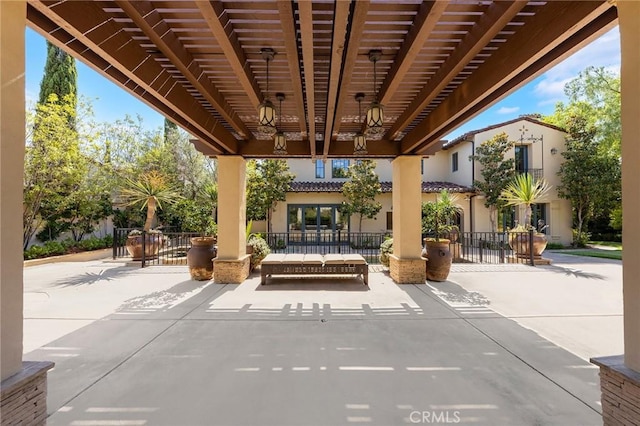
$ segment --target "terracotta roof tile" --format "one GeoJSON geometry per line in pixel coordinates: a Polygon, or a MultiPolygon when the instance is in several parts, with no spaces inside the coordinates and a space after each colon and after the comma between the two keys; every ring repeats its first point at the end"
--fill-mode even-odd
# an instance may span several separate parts
{"type": "MultiPolygon", "coordinates": [[[[345,182],[331,181],[327,182],[325,181],[311,182],[307,181],[305,182],[295,181],[290,184],[290,188],[289,192],[329,192],[338,193],[342,192],[342,187],[345,182]]],[[[449,182],[422,182],[422,193],[434,193],[439,192],[445,189],[451,192],[459,193],[474,192],[473,188],[449,182]]],[[[385,181],[380,182],[382,191],[384,193],[390,193],[392,190],[392,182],[385,181]]]]}

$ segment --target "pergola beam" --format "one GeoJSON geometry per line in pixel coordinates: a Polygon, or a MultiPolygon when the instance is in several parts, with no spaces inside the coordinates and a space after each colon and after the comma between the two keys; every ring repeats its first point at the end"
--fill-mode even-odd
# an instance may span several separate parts
{"type": "Polygon", "coordinates": [[[609,4],[598,1],[568,2],[550,2],[524,25],[524,29],[530,28],[530,31],[518,31],[478,69],[471,75],[433,111],[402,139],[401,150],[404,155],[421,150],[425,142],[432,143],[442,134],[441,130],[449,124],[462,122],[460,117],[487,99],[495,100],[517,87],[525,81],[524,75],[531,75],[550,66],[552,59],[544,60],[545,56],[603,13],[613,7],[609,4]]]}
{"type": "Polygon", "coordinates": [[[45,2],[35,1],[28,4],[28,20],[39,28],[50,27],[47,36],[57,42],[58,46],[83,58],[96,70],[127,88],[142,100],[159,110],[169,117],[180,117],[178,121],[187,129],[210,143],[215,150],[222,152],[235,153],[238,145],[236,139],[198,103],[194,102],[184,87],[180,85],[148,54],[130,40],[126,32],[107,17],[96,2],[45,2]]]}
{"type": "MultiPolygon", "coordinates": [[[[272,145],[267,143],[263,140],[257,140],[253,139],[243,144],[238,155],[248,158],[284,158],[280,155],[274,155],[272,145]]],[[[385,158],[394,158],[400,154],[398,142],[383,140],[377,140],[368,149],[368,157],[385,158]]],[[[350,141],[333,141],[326,157],[339,158],[361,158],[353,155],[353,143],[350,141]]],[[[302,141],[288,141],[286,158],[305,157],[311,156],[310,145],[307,140],[302,141]]]]}
{"type": "Polygon", "coordinates": [[[248,62],[241,47],[236,35],[233,31],[232,25],[228,22],[227,15],[222,2],[216,1],[197,1],[195,2],[213,35],[219,44],[234,73],[239,80],[241,86],[253,105],[257,109],[262,100],[262,97],[260,89],[252,73],[248,62]]]}
{"type": "Polygon", "coordinates": [[[433,30],[448,6],[449,0],[440,0],[433,2],[423,2],[413,22],[413,24],[394,60],[393,64],[380,88],[378,96],[381,103],[384,104],[388,102],[395,93],[416,58],[420,53],[422,48],[433,30]]]}
{"type": "Polygon", "coordinates": [[[329,86],[328,90],[324,139],[323,159],[327,157],[333,137],[333,125],[336,114],[336,105],[341,84],[342,70],[342,63],[344,50],[347,39],[347,29],[350,5],[349,1],[337,1],[335,4],[333,24],[333,28],[331,52],[331,61],[329,77],[329,86]]]}
{"type": "Polygon", "coordinates": [[[287,60],[291,77],[291,82],[293,93],[293,100],[295,101],[300,131],[303,138],[307,137],[307,132],[306,117],[302,84],[302,79],[300,67],[300,61],[298,53],[297,38],[296,29],[294,23],[294,14],[291,1],[279,1],[277,2],[284,39],[287,60]]]}
{"type": "Polygon", "coordinates": [[[314,67],[313,22],[312,3],[309,1],[303,1],[298,3],[300,34],[302,49],[302,57],[305,76],[305,88],[307,111],[307,118],[309,130],[308,134],[311,158],[314,159],[316,154],[315,100],[314,67]]]}
{"type": "Polygon", "coordinates": [[[252,137],[251,131],[239,118],[188,51],[183,46],[172,30],[161,17],[154,5],[147,1],[139,1],[117,0],[116,3],[150,39],[157,47],[185,77],[240,135],[244,140],[252,137]]]}
{"type": "Polygon", "coordinates": [[[353,15],[349,32],[347,46],[347,50],[343,58],[344,65],[342,72],[340,85],[342,89],[338,94],[333,121],[332,133],[339,133],[340,129],[342,116],[345,105],[345,103],[353,99],[352,95],[349,91],[344,89],[350,85],[351,79],[357,60],[360,46],[363,35],[370,3],[370,0],[359,0],[355,2],[353,15]]]}
{"type": "Polygon", "coordinates": [[[412,122],[427,106],[468,64],[518,13],[528,3],[520,1],[505,2],[492,3],[487,12],[467,34],[456,49],[429,80],[409,106],[390,128],[385,136],[389,139],[396,139],[398,133],[412,122]]]}

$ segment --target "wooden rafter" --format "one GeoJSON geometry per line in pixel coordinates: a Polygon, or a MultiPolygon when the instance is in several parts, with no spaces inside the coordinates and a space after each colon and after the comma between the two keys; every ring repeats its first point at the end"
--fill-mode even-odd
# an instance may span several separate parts
{"type": "Polygon", "coordinates": [[[325,124],[323,158],[327,158],[333,135],[332,129],[336,111],[336,106],[340,84],[342,65],[343,51],[346,43],[348,18],[349,14],[350,2],[346,1],[337,1],[335,4],[332,41],[331,56],[331,62],[329,78],[329,89],[327,99],[327,110],[325,124]]]}
{"type": "Polygon", "coordinates": [[[107,17],[97,2],[52,2],[34,2],[30,4],[45,15],[53,22],[106,61],[110,66],[117,67],[119,71],[146,91],[153,93],[154,97],[160,99],[192,125],[204,133],[208,139],[213,140],[229,153],[236,153],[238,144],[234,136],[218,123],[199,103],[195,103],[189,93],[147,53],[136,44],[131,42],[130,37],[112,20],[107,17]]]}
{"type": "Polygon", "coordinates": [[[477,70],[471,75],[448,97],[407,135],[401,141],[401,150],[404,155],[426,148],[428,144],[436,142],[434,136],[450,123],[458,122],[461,116],[487,99],[496,99],[496,93],[506,94],[523,83],[523,79],[518,75],[526,75],[527,69],[536,66],[534,73],[550,66],[552,59],[544,60],[545,56],[578,32],[582,28],[612,7],[606,2],[550,2],[524,25],[528,31],[520,31],[515,34],[477,70]]]}
{"type": "Polygon", "coordinates": [[[209,28],[221,47],[236,76],[253,106],[257,109],[262,100],[262,96],[236,35],[233,31],[231,25],[228,21],[222,2],[216,1],[196,1],[195,3],[201,12],[209,28]]]}
{"type": "Polygon", "coordinates": [[[517,1],[509,2],[505,1],[493,3],[475,26],[469,32],[461,42],[459,47],[453,52],[435,74],[429,80],[409,106],[390,128],[385,136],[390,139],[396,139],[399,131],[409,125],[420,113],[481,50],[526,6],[527,2],[517,1]]]}
{"type": "Polygon", "coordinates": [[[423,2],[414,20],[412,27],[394,60],[394,62],[379,90],[378,97],[381,103],[384,104],[388,102],[404,79],[405,75],[418,55],[442,15],[445,11],[449,2],[440,0],[433,2],[423,2]]]}
{"type": "Polygon", "coordinates": [[[287,1],[277,1],[281,24],[284,38],[286,55],[288,60],[289,70],[292,77],[291,82],[294,95],[293,100],[296,104],[299,126],[304,139],[307,133],[306,118],[302,85],[302,78],[300,70],[300,62],[298,52],[296,29],[294,23],[294,14],[291,2],[287,1]]]}
{"type": "MultiPolygon", "coordinates": [[[[312,4],[309,0],[298,3],[300,33],[302,48],[302,57],[304,70],[306,76],[315,76],[314,69],[313,26],[312,4]]],[[[315,160],[316,152],[315,101],[315,89],[314,78],[306,78],[305,83],[305,89],[307,109],[307,118],[309,129],[308,135],[310,148],[310,154],[315,160]]]]}
{"type": "Polygon", "coordinates": [[[617,9],[614,7],[609,9],[604,13],[581,29],[567,40],[523,71],[515,76],[508,85],[503,86],[499,89],[461,114],[458,118],[439,128],[430,134],[428,139],[423,142],[414,152],[418,154],[426,154],[438,149],[437,145],[442,137],[456,128],[460,122],[470,119],[488,106],[530,81],[541,72],[557,64],[612,29],[617,25],[617,9]]]}
{"type": "MultiPolygon", "coordinates": [[[[343,60],[344,65],[340,84],[342,88],[350,87],[351,77],[356,63],[361,42],[363,35],[370,3],[370,0],[358,0],[355,4],[351,25],[348,37],[347,50],[343,60]]],[[[349,90],[339,90],[332,126],[332,133],[338,133],[340,130],[342,115],[346,102],[351,101],[349,90]]]]}
{"type": "Polygon", "coordinates": [[[139,1],[117,0],[116,2],[133,21],[149,38],[156,46],[186,78],[240,135],[244,140],[253,136],[244,122],[242,122],[188,51],[186,51],[172,30],[164,21],[150,1],[139,1]]]}

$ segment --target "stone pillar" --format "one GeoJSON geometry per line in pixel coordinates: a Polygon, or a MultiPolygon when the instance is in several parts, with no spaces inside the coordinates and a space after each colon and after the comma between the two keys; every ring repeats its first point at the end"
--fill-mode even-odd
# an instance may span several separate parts
{"type": "Polygon", "coordinates": [[[0,368],[2,381],[22,369],[23,313],[22,236],[22,188],[24,164],[25,124],[25,45],[26,1],[0,1],[0,202],[0,334],[1,338],[0,351],[0,368]]]}
{"type": "Polygon", "coordinates": [[[421,176],[421,156],[400,156],[393,160],[392,164],[393,176],[393,190],[392,194],[393,208],[393,253],[390,257],[390,275],[395,282],[400,284],[407,283],[424,283],[426,279],[426,270],[425,259],[421,257],[422,241],[421,205],[422,199],[421,176]]]}
{"type": "Polygon", "coordinates": [[[0,418],[3,424],[45,425],[46,421],[46,387],[47,371],[54,366],[52,362],[22,362],[23,340],[23,280],[22,231],[22,188],[24,164],[25,130],[25,47],[26,1],[0,1],[0,361],[0,418]]]}
{"type": "Polygon", "coordinates": [[[623,217],[623,238],[624,242],[623,281],[624,344],[625,350],[624,355],[592,359],[592,362],[600,367],[603,415],[604,425],[640,425],[640,264],[638,260],[640,256],[640,225],[634,212],[640,211],[640,188],[637,184],[637,166],[640,161],[640,145],[636,142],[640,131],[640,49],[640,2],[633,0],[617,0],[621,46],[621,91],[622,157],[622,189],[623,211],[627,213],[623,217]]]}
{"type": "Polygon", "coordinates": [[[241,156],[218,156],[218,247],[217,256],[214,260],[214,282],[219,283],[241,283],[248,277],[250,269],[250,255],[246,255],[246,195],[245,191],[246,171],[246,162],[241,156]]]}

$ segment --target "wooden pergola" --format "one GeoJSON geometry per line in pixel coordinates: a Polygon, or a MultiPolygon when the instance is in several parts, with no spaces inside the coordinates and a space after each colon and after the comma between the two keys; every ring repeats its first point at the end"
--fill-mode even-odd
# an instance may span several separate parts
{"type": "Polygon", "coordinates": [[[453,129],[617,24],[617,8],[608,1],[429,1],[409,0],[267,1],[88,1],[28,0],[27,24],[50,40],[99,71],[196,136],[198,149],[208,155],[239,155],[246,158],[274,156],[271,138],[258,132],[258,106],[266,97],[276,103],[275,93],[285,94],[279,126],[288,138],[288,157],[352,157],[354,135],[363,128],[355,95],[364,92],[363,112],[375,96],[384,105],[385,121],[382,133],[368,136],[368,157],[394,158],[399,155],[424,155],[439,149],[439,140],[453,129]],[[263,48],[270,48],[276,53],[270,64],[269,89],[267,93],[267,63],[260,54],[263,48]],[[381,58],[376,62],[376,88],[369,51],[381,50],[381,58]]]}
{"type": "Polygon", "coordinates": [[[147,1],[13,0],[0,3],[0,324],[1,391],[16,398],[0,401],[2,421],[12,408],[10,424],[44,424],[46,416],[46,392],[38,392],[31,401],[24,398],[34,386],[46,390],[46,374],[52,362],[23,362],[22,185],[24,169],[25,125],[25,50],[24,29],[27,25],[126,89],[195,136],[198,150],[218,159],[219,199],[219,249],[213,278],[218,282],[241,282],[249,275],[249,257],[245,250],[245,186],[247,158],[298,157],[315,158],[392,158],[394,251],[390,258],[390,275],[397,283],[425,283],[424,259],[420,257],[421,157],[440,150],[442,136],[618,24],[621,50],[623,240],[626,244],[623,273],[625,354],[593,360],[600,367],[604,424],[640,424],[640,223],[632,213],[640,210],[640,187],[637,183],[640,147],[640,0],[563,1],[419,0],[252,0],[218,1],[169,0],[147,1]],[[258,107],[268,98],[279,106],[277,93],[284,96],[278,130],[284,131],[288,140],[287,154],[274,154],[273,138],[258,131],[258,107]],[[379,132],[368,135],[368,153],[354,155],[354,135],[366,129],[355,97],[362,92],[364,110],[376,99],[385,106],[385,120],[379,132]],[[262,49],[275,51],[272,61],[266,62],[262,49]]]}

